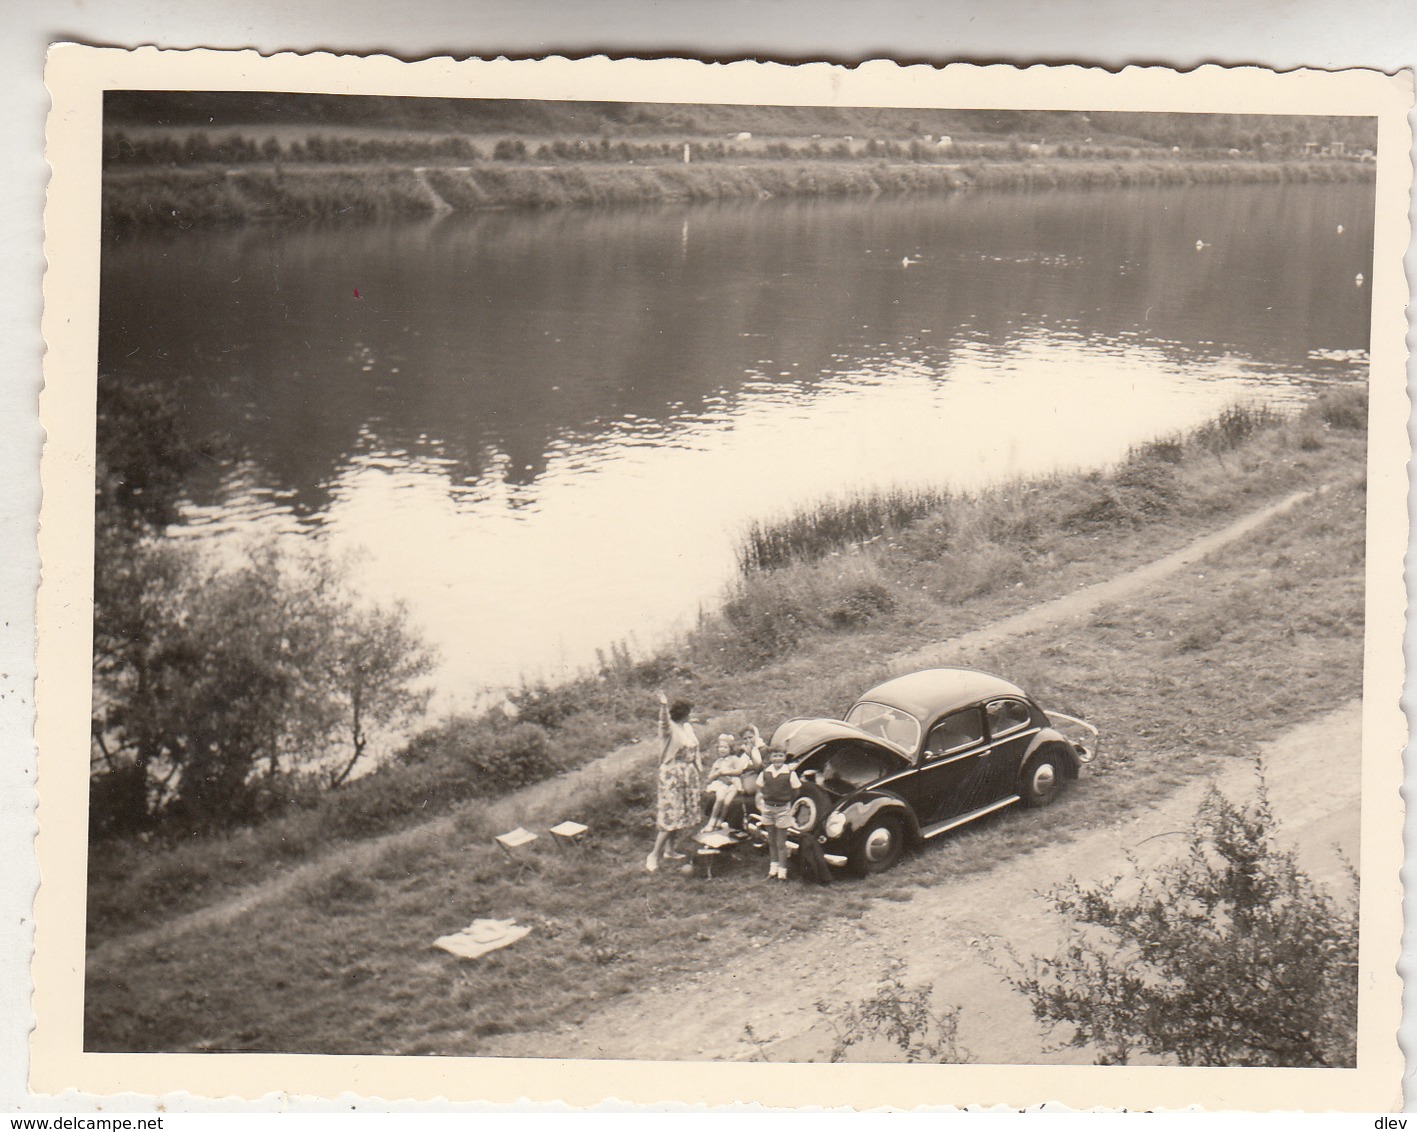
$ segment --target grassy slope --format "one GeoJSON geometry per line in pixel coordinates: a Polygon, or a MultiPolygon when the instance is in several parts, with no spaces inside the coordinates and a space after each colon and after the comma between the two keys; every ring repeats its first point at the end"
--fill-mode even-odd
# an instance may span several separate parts
{"type": "MultiPolygon", "coordinates": [[[[1203,435],[1151,447],[1180,459],[1160,472],[1151,460],[1121,468],[1114,475],[1077,476],[1004,486],[977,496],[944,497],[937,511],[907,529],[856,550],[805,543],[795,549],[829,556],[749,577],[725,607],[731,617],[710,617],[686,640],[645,662],[614,661],[604,674],[555,688],[531,689],[521,698],[525,717],[543,726],[545,743],[557,763],[572,767],[645,733],[645,709],[658,683],[687,694],[708,714],[736,711],[762,723],[801,713],[838,714],[884,667],[885,658],[958,634],[1165,553],[1231,516],[1328,475],[1362,440],[1351,431],[1361,414],[1324,438],[1314,412],[1288,428],[1260,434],[1241,450],[1216,457],[1203,435]]],[[[90,857],[88,900],[90,945],[209,903],[341,845],[412,826],[506,787],[477,773],[476,751],[516,743],[506,724],[463,719],[423,735],[400,760],[320,800],[320,804],[217,838],[112,841],[90,857]]],[[[802,542],[789,522],[787,543],[802,542]]]]}
{"type": "MultiPolygon", "coordinates": [[[[1287,428],[1260,434],[1241,450],[1217,456],[1195,437],[1170,471],[1176,489],[1169,498],[1143,492],[1144,511],[1105,506],[1124,497],[1118,482],[1137,479],[1131,464],[1110,475],[1077,476],[1013,485],[953,500],[923,521],[862,549],[750,577],[726,607],[739,621],[711,616],[684,642],[643,663],[619,662],[602,675],[522,696],[525,715],[545,725],[550,748],[564,765],[576,765],[643,733],[651,690],[661,683],[688,695],[708,714],[736,711],[762,723],[804,713],[837,714],[884,669],[887,657],[956,635],[1164,554],[1234,515],[1296,488],[1324,480],[1364,442],[1349,428],[1319,433],[1314,411],[1287,428]],[[843,608],[859,615],[842,626],[811,627],[808,620],[843,608]],[[885,592],[890,611],[859,604],[863,585],[867,593],[885,592]]],[[[411,826],[496,792],[496,783],[480,783],[471,761],[475,747],[506,742],[505,727],[495,720],[461,722],[420,737],[403,759],[321,800],[321,804],[219,838],[112,842],[90,857],[88,904],[90,945],[215,901],[349,841],[411,826]]]]}
{"type": "MultiPolygon", "coordinates": [[[[580,801],[598,837],[584,855],[541,854],[542,873],[520,883],[491,847],[478,809],[470,809],[447,842],[388,853],[371,869],[327,873],[286,903],[258,908],[229,929],[204,938],[177,938],[119,967],[90,966],[85,1045],[97,1050],[218,1048],[473,1053],[485,1034],[575,1021],[606,999],[803,931],[817,916],[858,916],[872,898],[906,898],[914,885],[936,884],[1139,806],[1222,758],[1248,755],[1258,740],[1360,693],[1363,559],[1363,435],[1295,426],[1262,434],[1235,452],[1186,461],[1186,505],[1153,524],[1098,530],[1095,537],[1043,533],[1038,554],[1019,557],[1023,588],[980,586],[982,596],[961,605],[919,596],[863,631],[814,635],[794,658],[759,668],[699,675],[695,691],[701,703],[742,705],[764,722],[795,712],[839,709],[890,653],[965,629],[1156,556],[1232,514],[1307,482],[1336,486],[1149,595],[1039,640],[1013,640],[994,649],[981,664],[1014,677],[1052,706],[1087,714],[1107,735],[1107,760],[1082,786],[1049,811],[1004,814],[928,850],[886,876],[820,891],[769,887],[732,872],[700,884],[638,871],[650,834],[650,783],[634,775],[580,801]],[[513,917],[536,928],[523,943],[464,965],[428,947],[432,939],[477,916],[513,917]]],[[[890,561],[909,556],[886,548],[872,552],[892,584],[890,561]]],[[[912,557],[905,573],[928,592],[925,566],[912,557]]]]}

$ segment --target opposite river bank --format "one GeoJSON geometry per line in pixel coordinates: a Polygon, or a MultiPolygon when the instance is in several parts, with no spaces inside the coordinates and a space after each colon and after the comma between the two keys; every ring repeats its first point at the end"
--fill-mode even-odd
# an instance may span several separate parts
{"type": "Polygon", "coordinates": [[[948,163],[853,160],[584,164],[527,164],[492,161],[466,165],[248,163],[234,166],[111,168],[103,176],[103,220],[108,227],[228,224],[267,219],[429,216],[482,209],[767,199],[782,196],[867,196],[885,194],[1241,183],[1271,184],[1372,181],[1375,165],[1357,160],[1196,160],[1155,157],[1129,160],[1029,159],[948,163]]]}

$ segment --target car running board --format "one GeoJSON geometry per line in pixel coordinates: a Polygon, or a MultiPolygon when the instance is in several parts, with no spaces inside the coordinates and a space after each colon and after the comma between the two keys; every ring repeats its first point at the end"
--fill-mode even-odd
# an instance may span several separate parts
{"type": "Polygon", "coordinates": [[[959,826],[1015,803],[1021,800],[1019,795],[1012,795],[989,805],[966,814],[921,829],[922,838],[929,839],[944,833],[959,826]]]}

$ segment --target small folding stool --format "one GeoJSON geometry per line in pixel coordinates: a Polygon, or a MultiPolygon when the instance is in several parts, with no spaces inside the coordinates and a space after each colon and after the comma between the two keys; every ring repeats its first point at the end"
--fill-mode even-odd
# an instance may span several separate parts
{"type": "Polygon", "coordinates": [[[729,833],[719,830],[698,833],[693,838],[698,845],[693,862],[695,875],[704,879],[712,879],[714,865],[727,849],[736,845],[739,839],[729,833]]]}
{"type": "Polygon", "coordinates": [[[511,831],[498,836],[494,839],[510,861],[517,865],[519,871],[534,868],[533,863],[524,851],[526,847],[537,840],[537,835],[519,826],[511,831]]]}
{"type": "Polygon", "coordinates": [[[558,847],[565,848],[575,847],[583,849],[589,826],[570,820],[565,820],[549,829],[549,833],[553,836],[558,847]]]}
{"type": "Polygon", "coordinates": [[[692,861],[694,874],[701,879],[711,879],[713,874],[713,865],[722,854],[720,849],[704,847],[697,850],[692,861]]]}

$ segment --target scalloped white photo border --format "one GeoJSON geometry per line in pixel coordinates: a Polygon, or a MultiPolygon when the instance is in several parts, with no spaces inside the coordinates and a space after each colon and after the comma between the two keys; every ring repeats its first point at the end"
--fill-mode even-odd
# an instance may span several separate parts
{"type": "Polygon", "coordinates": [[[45,74],[52,101],[46,153],[53,169],[46,208],[43,426],[37,709],[40,889],[36,901],[31,1089],[35,1092],[258,1098],[338,1097],[514,1103],[520,1099],[588,1107],[611,1098],[642,1104],[892,1107],[1061,1104],[1074,1108],[1386,1111],[1401,1108],[1403,1061],[1397,1042],[1402,987],[1396,970],[1402,924],[1402,753],[1409,733],[1402,710],[1408,462],[1404,253],[1409,242],[1411,75],[1203,67],[1184,73],[1155,67],[1108,70],[1077,67],[836,65],[592,59],[402,61],[387,57],[109,49],[68,44],[52,47],[45,74]],[[1361,993],[1357,1067],[1351,1070],[1146,1067],[705,1063],[241,1054],[96,1054],[83,1052],[84,909],[92,632],[93,485],[103,91],[111,89],[246,90],[448,97],[791,105],[1116,110],[1373,116],[1379,123],[1372,330],[1361,852],[1361,993]]]}

